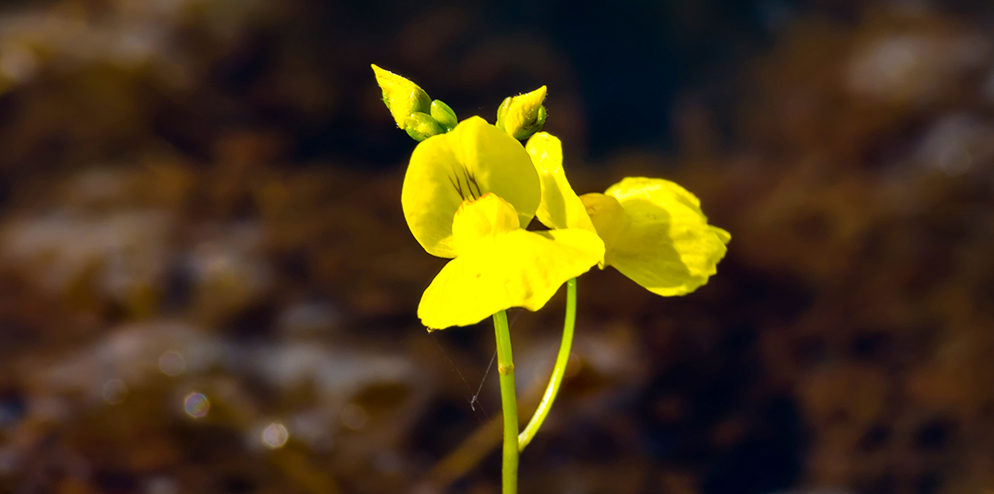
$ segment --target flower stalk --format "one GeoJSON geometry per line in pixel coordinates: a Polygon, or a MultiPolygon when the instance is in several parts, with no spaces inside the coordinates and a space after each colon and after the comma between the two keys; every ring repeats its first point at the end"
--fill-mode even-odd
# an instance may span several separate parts
{"type": "Polygon", "coordinates": [[[497,347],[498,368],[500,385],[504,431],[503,436],[502,494],[516,494],[517,490],[519,448],[518,443],[518,416],[513,362],[509,330],[505,311],[501,310],[493,316],[497,347]]]}
{"type": "Polygon", "coordinates": [[[540,429],[550,411],[559,391],[568,364],[572,346],[576,316],[576,289],[577,283],[575,277],[567,283],[567,301],[562,340],[553,371],[541,401],[526,427],[518,436],[518,448],[519,452],[524,450],[540,429]]]}

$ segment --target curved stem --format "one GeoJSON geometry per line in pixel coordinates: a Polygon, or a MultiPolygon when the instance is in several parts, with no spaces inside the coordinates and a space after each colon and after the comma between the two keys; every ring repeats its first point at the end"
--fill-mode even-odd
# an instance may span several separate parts
{"type": "Polygon", "coordinates": [[[498,366],[504,426],[503,439],[502,494],[517,494],[518,459],[519,455],[518,438],[518,421],[513,359],[508,325],[505,311],[501,310],[493,316],[497,347],[498,366]]]}
{"type": "Polygon", "coordinates": [[[544,422],[558,393],[569,359],[573,339],[576,315],[576,278],[568,280],[566,313],[561,344],[554,368],[545,392],[539,405],[525,429],[520,434],[517,439],[519,452],[523,450],[529,444],[544,422]]]}

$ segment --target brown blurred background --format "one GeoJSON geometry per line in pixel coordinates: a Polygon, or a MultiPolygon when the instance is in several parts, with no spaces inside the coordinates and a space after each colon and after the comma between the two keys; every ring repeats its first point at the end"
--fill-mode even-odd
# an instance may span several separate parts
{"type": "MultiPolygon", "coordinates": [[[[476,113],[492,121],[501,98],[548,84],[548,130],[564,139],[567,170],[578,193],[600,191],[625,175],[647,175],[677,180],[699,196],[713,223],[733,233],[729,253],[708,285],[684,298],[654,297],[611,269],[580,278],[577,338],[564,389],[545,427],[522,457],[521,493],[722,494],[822,493],[993,494],[994,484],[994,26],[991,2],[800,0],[532,1],[20,0],[0,4],[0,493],[499,493],[498,400],[490,324],[428,334],[414,316],[421,292],[444,262],[421,251],[403,221],[398,198],[406,159],[415,143],[395,127],[374,84],[370,62],[408,76],[465,118],[476,113]]],[[[555,356],[563,316],[562,292],[540,313],[511,313],[522,415],[529,416],[555,356]]]]}

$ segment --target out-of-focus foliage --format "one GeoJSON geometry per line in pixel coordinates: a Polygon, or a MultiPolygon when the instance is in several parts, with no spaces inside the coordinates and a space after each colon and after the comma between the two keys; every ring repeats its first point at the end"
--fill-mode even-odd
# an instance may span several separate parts
{"type": "MultiPolygon", "coordinates": [[[[384,110],[368,64],[380,60],[442,97],[460,115],[497,113],[485,103],[547,83],[548,131],[560,137],[575,190],[602,190],[624,176],[664,176],[701,197],[710,219],[736,238],[718,276],[689,297],[661,299],[609,269],[582,278],[575,356],[552,416],[522,459],[522,484],[543,492],[765,493],[819,488],[866,493],[977,493],[994,488],[994,260],[994,56],[989,6],[977,1],[930,7],[926,2],[808,2],[795,9],[760,6],[770,20],[767,38],[691,79],[674,108],[659,108],[652,87],[599,92],[612,72],[564,51],[588,48],[590,4],[563,11],[544,1],[517,16],[547,16],[555,29],[495,28],[492,6],[461,3],[386,11],[377,3],[239,0],[56,0],[3,5],[0,24],[0,492],[213,492],[496,492],[498,396],[493,371],[473,402],[493,351],[490,332],[458,330],[428,336],[415,318],[418,297],[444,262],[425,255],[405,227],[399,200],[404,161],[413,145],[384,110]],[[619,147],[586,164],[586,150],[604,147],[588,130],[621,126],[642,111],[654,118],[671,113],[677,149],[619,147]],[[564,31],[571,21],[585,27],[581,37],[564,31]],[[603,108],[626,109],[613,122],[603,108]]],[[[557,348],[562,299],[555,297],[541,314],[510,314],[523,410],[535,404],[557,348]]],[[[632,7],[611,4],[599,43],[623,43],[642,26],[682,26],[674,37],[714,31],[700,25],[710,2],[665,2],[666,16],[643,16],[616,27],[607,23],[632,7]]],[[[661,47],[633,43],[616,61],[653,60],[661,47]]]]}

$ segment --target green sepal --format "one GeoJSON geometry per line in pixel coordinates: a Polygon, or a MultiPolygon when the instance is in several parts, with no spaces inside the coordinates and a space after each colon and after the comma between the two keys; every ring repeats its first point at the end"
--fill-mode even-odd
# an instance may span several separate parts
{"type": "Polygon", "coordinates": [[[512,97],[506,97],[502,102],[498,108],[497,113],[497,117],[495,126],[502,131],[507,132],[504,125],[505,120],[504,116],[512,101],[512,97]]]}
{"type": "Polygon", "coordinates": [[[439,100],[433,100],[430,106],[430,115],[449,132],[459,123],[457,117],[454,111],[445,103],[439,100]]]}
{"type": "Polygon", "coordinates": [[[429,114],[421,112],[415,112],[404,120],[403,129],[407,132],[410,137],[419,142],[433,136],[446,133],[446,129],[434,118],[429,114]]]}

